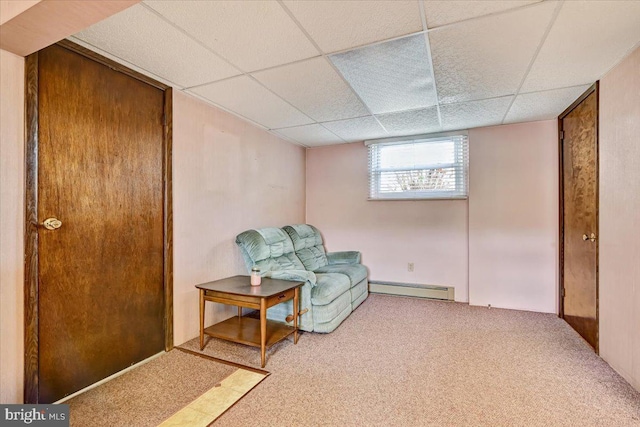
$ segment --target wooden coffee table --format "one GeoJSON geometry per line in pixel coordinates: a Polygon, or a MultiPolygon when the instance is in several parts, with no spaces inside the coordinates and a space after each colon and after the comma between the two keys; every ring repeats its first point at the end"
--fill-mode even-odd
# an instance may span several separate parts
{"type": "Polygon", "coordinates": [[[290,335],[294,334],[294,345],[298,340],[299,289],[305,282],[299,282],[262,278],[261,286],[250,286],[250,277],[241,275],[197,285],[200,296],[200,350],[204,348],[204,335],[261,348],[261,367],[265,367],[266,359],[266,349],[290,335]],[[206,301],[238,306],[238,315],[213,325],[205,329],[204,325],[205,305],[206,301]],[[293,299],[293,327],[283,323],[267,320],[266,315],[268,307],[293,299]],[[242,307],[255,309],[260,311],[260,318],[242,317],[242,307]]]}

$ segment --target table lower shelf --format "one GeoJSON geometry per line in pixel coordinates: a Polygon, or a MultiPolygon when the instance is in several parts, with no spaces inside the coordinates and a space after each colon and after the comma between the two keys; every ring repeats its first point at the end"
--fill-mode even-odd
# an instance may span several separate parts
{"type": "MultiPolygon", "coordinates": [[[[248,317],[238,317],[236,316],[204,329],[204,333],[209,336],[229,341],[260,348],[261,347],[260,340],[260,320],[248,317]]],[[[295,332],[294,328],[285,324],[273,321],[267,320],[266,337],[266,348],[268,348],[295,332]]]]}

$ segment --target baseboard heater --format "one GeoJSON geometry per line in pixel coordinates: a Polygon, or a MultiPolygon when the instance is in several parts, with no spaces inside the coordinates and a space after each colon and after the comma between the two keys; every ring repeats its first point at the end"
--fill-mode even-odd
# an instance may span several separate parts
{"type": "Polygon", "coordinates": [[[370,281],[369,284],[369,289],[371,293],[376,293],[393,295],[419,297],[423,298],[450,301],[454,301],[454,287],[418,284],[392,282],[370,281]]]}

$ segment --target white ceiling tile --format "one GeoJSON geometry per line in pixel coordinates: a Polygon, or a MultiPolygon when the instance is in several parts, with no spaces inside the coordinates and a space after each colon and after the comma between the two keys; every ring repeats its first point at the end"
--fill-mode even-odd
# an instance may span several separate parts
{"type": "Polygon", "coordinates": [[[317,146],[343,143],[343,140],[319,124],[308,125],[275,130],[274,132],[298,143],[308,146],[317,146]]]}
{"type": "Polygon", "coordinates": [[[541,0],[528,1],[516,0],[503,0],[501,1],[487,0],[480,1],[476,0],[445,0],[439,1],[425,0],[424,5],[427,23],[428,28],[433,28],[452,23],[505,11],[541,1],[541,0]]]}
{"type": "Polygon", "coordinates": [[[436,132],[441,130],[438,115],[437,107],[431,107],[426,109],[399,112],[381,115],[376,116],[380,122],[385,128],[390,136],[400,136],[420,134],[436,132]]]}
{"type": "Polygon", "coordinates": [[[456,130],[495,125],[500,124],[513,98],[511,95],[504,97],[452,104],[445,104],[440,106],[443,126],[443,130],[456,130]]]}
{"type": "Polygon", "coordinates": [[[221,79],[239,74],[238,70],[201,46],[141,5],[135,5],[92,26],[76,34],[75,37],[89,44],[181,86],[190,86],[221,79]]]}
{"type": "Polygon", "coordinates": [[[379,124],[373,116],[345,120],[321,123],[322,125],[340,137],[346,142],[350,142],[361,141],[369,139],[375,139],[389,136],[379,124]]]}
{"type": "Polygon", "coordinates": [[[417,0],[403,1],[382,1],[378,0],[358,1],[313,1],[285,0],[284,4],[291,12],[322,50],[327,53],[343,50],[413,33],[422,30],[419,6],[417,0]]]}
{"type": "Polygon", "coordinates": [[[538,5],[503,14],[491,16],[435,30],[429,33],[438,93],[441,102],[446,103],[488,98],[512,94],[516,92],[551,19],[555,6],[555,2],[544,2],[538,5]]]}
{"type": "Polygon", "coordinates": [[[257,80],[312,118],[318,121],[329,121],[363,116],[368,114],[367,110],[350,88],[324,57],[319,57],[252,74],[257,80]]]}
{"type": "Polygon", "coordinates": [[[272,1],[181,1],[147,0],[145,3],[235,65],[247,72],[283,64],[319,55],[317,50],[278,2],[272,1]]]}
{"type": "Polygon", "coordinates": [[[414,109],[432,106],[437,103],[437,99],[427,52],[425,36],[420,34],[330,56],[330,58],[349,83],[373,113],[379,114],[410,109],[414,109]]]}
{"type": "Polygon", "coordinates": [[[311,119],[288,104],[247,76],[241,76],[191,89],[188,91],[196,94],[226,109],[245,117],[270,129],[302,125],[312,123],[311,119]]]}
{"type": "Polygon", "coordinates": [[[506,117],[504,123],[512,123],[552,119],[556,118],[580,96],[588,89],[590,85],[581,86],[551,90],[547,91],[522,94],[517,96],[506,117]]]}
{"type": "Polygon", "coordinates": [[[640,1],[566,1],[563,6],[523,86],[522,91],[529,92],[593,83],[601,77],[633,48],[640,42],[640,1]]]}
{"type": "Polygon", "coordinates": [[[553,119],[640,42],[640,1],[429,1],[366,1],[166,1],[146,0],[71,37],[82,45],[175,87],[191,87],[191,93],[266,128],[285,139],[312,146],[519,122],[553,119]],[[426,35],[413,33],[422,30],[420,5],[424,4],[434,69],[430,64],[426,35]],[[542,39],[556,11],[560,11],[541,48],[542,39]],[[340,52],[323,58],[309,36],[326,52],[340,52]],[[532,67],[515,100],[516,93],[528,67],[532,67]],[[236,77],[245,71],[254,74],[236,77]]]}

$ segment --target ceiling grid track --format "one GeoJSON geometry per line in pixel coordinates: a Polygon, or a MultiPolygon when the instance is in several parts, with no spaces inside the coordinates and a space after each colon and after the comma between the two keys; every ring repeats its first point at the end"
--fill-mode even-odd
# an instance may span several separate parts
{"type": "MultiPolygon", "coordinates": [[[[541,2],[546,1],[558,1],[558,0],[537,0],[539,1],[528,4],[499,11],[494,12],[460,20],[448,23],[428,29],[429,32],[436,31],[444,29],[461,24],[472,22],[478,20],[482,20],[486,18],[493,17],[518,11],[539,6],[541,2]]],[[[426,0],[418,0],[423,2],[426,0]]],[[[559,1],[564,2],[564,0],[560,0],[559,1]]]]}
{"type": "Polygon", "coordinates": [[[424,5],[424,0],[418,0],[418,4],[420,11],[420,16],[423,29],[427,52],[428,58],[428,62],[431,72],[431,77],[433,81],[435,96],[436,94],[436,104],[438,120],[440,128],[441,130],[443,126],[442,116],[440,106],[440,102],[438,94],[437,85],[435,77],[435,71],[434,69],[430,43],[428,35],[428,28],[426,20],[426,13],[424,5]]]}
{"type": "Polygon", "coordinates": [[[311,147],[442,131],[553,119],[586,84],[594,82],[640,45],[640,2],[576,2],[548,0],[449,3],[420,0],[389,2],[292,2],[280,0],[259,5],[254,2],[180,2],[146,0],[67,38],[79,44],[151,77],[296,145],[311,147]]]}
{"type": "MultiPolygon", "coordinates": [[[[339,76],[350,89],[359,101],[369,113],[370,115],[387,134],[389,134],[388,130],[382,124],[356,91],[352,87],[342,74],[335,66],[328,56],[320,47],[304,28],[298,20],[284,4],[282,0],[278,0],[278,2],[283,9],[308,39],[321,54],[339,76]]],[[[356,48],[351,48],[346,50],[348,51],[358,49],[356,48]]],[[[326,129],[335,135],[335,133],[323,126],[326,129]]],[[[350,119],[335,120],[335,121],[350,120],[350,119]]],[[[337,135],[336,136],[344,141],[345,140],[337,135]]],[[[362,116],[366,118],[370,116],[362,116]]],[[[317,123],[322,125],[322,122],[317,123]]]]}
{"type": "Polygon", "coordinates": [[[532,58],[530,61],[522,79],[508,107],[505,112],[500,124],[504,124],[505,120],[511,109],[516,99],[520,93],[520,91],[526,80],[552,28],[564,4],[564,0],[559,1],[555,8],[552,16],[550,21],[532,58]]]}
{"type": "MultiPolygon", "coordinates": [[[[154,9],[143,2],[138,3],[148,11],[156,16],[199,45],[223,61],[230,65],[237,70],[242,74],[244,74],[243,70],[213,50],[193,36],[185,30],[179,26],[170,21],[163,15],[154,9]]],[[[237,75],[229,77],[235,77],[239,75],[237,75]]]]}
{"type": "MultiPolygon", "coordinates": [[[[312,122],[305,125],[317,124],[318,122],[312,118],[285,99],[280,96],[264,85],[252,76],[251,73],[247,72],[223,56],[214,51],[205,45],[185,30],[167,19],[161,14],[143,2],[141,4],[148,10],[198,44],[239,71],[240,71],[240,74],[198,85],[187,88],[189,94],[194,95],[195,93],[188,89],[195,87],[202,87],[211,84],[217,83],[239,77],[244,76],[249,78],[262,87],[312,121],[312,122]]],[[[247,118],[236,112],[226,108],[225,111],[235,114],[244,118],[247,118]]],[[[276,129],[261,125],[260,127],[270,131],[276,129]]],[[[207,99],[201,96],[200,95],[199,99],[207,99]]],[[[312,59],[310,57],[302,60],[312,59]]],[[[207,100],[213,104],[216,104],[214,102],[207,100]]],[[[253,123],[256,123],[252,120],[249,120],[253,123]]]]}

